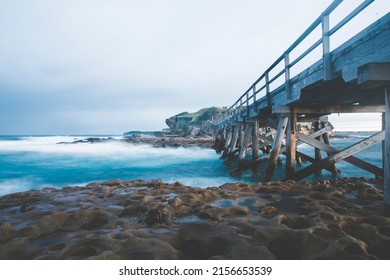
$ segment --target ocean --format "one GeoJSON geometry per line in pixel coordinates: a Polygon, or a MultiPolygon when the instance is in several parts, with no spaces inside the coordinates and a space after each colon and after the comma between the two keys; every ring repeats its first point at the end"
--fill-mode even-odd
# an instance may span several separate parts
{"type": "MultiPolygon", "coordinates": [[[[0,136],[0,195],[48,187],[61,188],[67,186],[81,186],[89,183],[116,179],[129,180],[139,179],[148,181],[156,179],[171,183],[178,181],[190,186],[202,187],[219,186],[225,183],[241,181],[247,183],[255,183],[259,178],[254,177],[251,171],[246,171],[239,177],[233,177],[229,175],[229,168],[224,165],[219,155],[213,149],[191,148],[156,148],[146,145],[135,145],[119,141],[96,143],[58,144],[59,143],[85,139],[91,136],[0,136]]],[[[377,144],[358,154],[359,158],[381,167],[381,145],[377,144]]],[[[338,177],[362,177],[370,178],[374,176],[345,162],[340,162],[337,166],[342,172],[338,177]]],[[[336,148],[341,149],[368,136],[366,132],[345,135],[349,137],[334,138],[332,144],[336,148]]],[[[282,180],[284,175],[284,164],[278,167],[272,180],[282,180]]],[[[330,179],[334,177],[325,170],[320,178],[312,176],[305,180],[330,179]]],[[[302,144],[298,149],[308,154],[313,153],[313,148],[302,144]]],[[[119,140],[122,136],[111,136],[115,139],[119,140]]],[[[260,168],[260,174],[265,170],[265,166],[260,168]]],[[[307,163],[296,168],[303,168],[307,163]]]]}

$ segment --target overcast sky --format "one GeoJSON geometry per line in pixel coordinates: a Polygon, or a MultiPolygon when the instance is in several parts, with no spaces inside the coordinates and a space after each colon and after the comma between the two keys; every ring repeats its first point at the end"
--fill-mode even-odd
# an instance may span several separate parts
{"type": "MultiPolygon", "coordinates": [[[[62,0],[0,0],[0,134],[119,134],[131,130],[159,130],[165,127],[165,118],[184,111],[195,111],[203,107],[231,105],[262,73],[320,14],[333,1],[329,0],[233,0],[62,0]]],[[[353,22],[352,27],[367,25],[389,11],[388,0],[377,0],[367,11],[363,18],[353,22]]],[[[346,0],[344,10],[362,1],[346,0]]],[[[379,125],[381,119],[375,114],[371,120],[379,125]]]]}

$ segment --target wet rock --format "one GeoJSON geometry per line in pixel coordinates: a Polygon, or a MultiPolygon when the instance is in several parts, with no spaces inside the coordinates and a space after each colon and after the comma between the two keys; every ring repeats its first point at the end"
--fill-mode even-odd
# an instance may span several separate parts
{"type": "Polygon", "coordinates": [[[28,237],[33,239],[37,238],[42,234],[44,234],[44,232],[40,229],[38,225],[34,224],[33,225],[29,225],[23,228],[19,231],[20,235],[28,237]]]}
{"type": "Polygon", "coordinates": [[[146,216],[145,223],[149,225],[150,226],[157,223],[160,224],[168,224],[168,225],[172,223],[174,217],[170,209],[168,208],[165,208],[161,209],[153,209],[149,211],[148,212],[146,216]]]}
{"type": "Polygon", "coordinates": [[[91,257],[96,256],[108,250],[119,250],[121,247],[121,242],[117,240],[112,239],[108,237],[102,237],[93,235],[89,235],[79,239],[71,240],[69,244],[60,252],[65,258],[72,259],[82,259],[91,257]]]}
{"type": "Polygon", "coordinates": [[[0,251],[0,255],[1,259],[23,259],[27,257],[29,253],[28,249],[30,244],[29,239],[25,237],[21,238],[19,238],[5,244],[1,250],[0,251]]]}
{"type": "Polygon", "coordinates": [[[30,211],[34,208],[33,205],[29,204],[25,204],[27,205],[22,205],[20,208],[20,212],[22,213],[30,211]]]}
{"type": "Polygon", "coordinates": [[[359,240],[363,241],[369,244],[377,241],[380,239],[379,234],[379,233],[376,227],[372,225],[363,223],[364,224],[352,225],[347,225],[343,226],[343,231],[354,237],[359,240]]]}
{"type": "Polygon", "coordinates": [[[166,260],[177,259],[181,258],[181,254],[172,246],[166,242],[160,240],[148,238],[149,239],[141,238],[134,238],[126,242],[122,250],[117,251],[119,256],[124,259],[145,260],[166,260]]]}
{"type": "Polygon", "coordinates": [[[222,221],[223,219],[225,209],[221,208],[208,208],[200,211],[197,215],[201,218],[205,219],[209,219],[217,221],[222,221]]]}
{"type": "Polygon", "coordinates": [[[186,259],[208,259],[217,256],[223,256],[229,253],[230,250],[238,237],[234,233],[232,229],[225,225],[221,225],[210,222],[189,222],[182,225],[179,231],[180,243],[181,245],[180,250],[186,259]]]}
{"type": "Polygon", "coordinates": [[[87,258],[85,259],[89,260],[117,260],[118,258],[118,256],[114,253],[110,251],[105,251],[101,253],[87,258]]]}
{"type": "Polygon", "coordinates": [[[304,229],[309,228],[314,225],[313,224],[309,219],[304,216],[294,217],[288,216],[284,216],[284,214],[281,218],[280,222],[288,227],[288,228],[293,229],[304,229]]]}
{"type": "Polygon", "coordinates": [[[235,244],[229,253],[229,254],[227,258],[234,260],[275,260],[276,258],[269,250],[266,246],[257,246],[249,245],[248,243],[244,242],[240,242],[236,244],[235,244]]]}
{"type": "Polygon", "coordinates": [[[17,236],[17,231],[13,228],[11,224],[7,223],[4,223],[0,225],[0,243],[10,240],[17,236]]]}
{"type": "Polygon", "coordinates": [[[250,211],[248,207],[244,206],[231,206],[233,207],[229,207],[225,209],[224,210],[224,216],[234,216],[247,215],[250,211]]]}
{"type": "Polygon", "coordinates": [[[390,250],[387,248],[390,248],[390,241],[387,237],[386,239],[381,239],[375,243],[371,245],[369,245],[367,251],[369,252],[368,253],[373,255],[379,259],[389,260],[390,258],[390,250]]]}
{"type": "Polygon", "coordinates": [[[327,246],[327,242],[305,231],[287,230],[278,230],[272,232],[272,236],[269,243],[267,247],[274,256],[278,259],[292,260],[295,259],[316,259],[321,258],[322,252],[327,246]]]}
{"type": "Polygon", "coordinates": [[[332,239],[332,240],[340,238],[346,235],[341,232],[342,231],[334,231],[327,229],[319,228],[315,228],[311,231],[312,233],[312,234],[323,239],[332,239]]]}
{"type": "Polygon", "coordinates": [[[184,205],[179,205],[181,206],[175,207],[173,212],[174,212],[176,217],[181,217],[189,214],[193,212],[192,208],[184,205]]]}
{"type": "Polygon", "coordinates": [[[243,236],[252,237],[255,232],[255,228],[251,223],[250,225],[250,221],[248,218],[244,218],[240,217],[241,218],[236,218],[229,221],[229,225],[232,229],[233,227],[236,229],[236,233],[243,236]]]}
{"type": "Polygon", "coordinates": [[[116,180],[105,183],[96,183],[83,187],[72,187],[20,193],[0,197],[0,259],[206,259],[382,259],[389,258],[390,218],[383,215],[383,193],[360,179],[355,180],[341,179],[317,183],[303,182],[270,182],[265,184],[249,185],[242,183],[231,183],[207,189],[188,187],[181,183],[167,184],[158,180],[147,182],[141,180],[133,181],[116,180]],[[20,205],[34,205],[34,211],[20,212],[20,205]],[[320,184],[326,185],[322,191],[317,188],[320,184]]]}
{"type": "Polygon", "coordinates": [[[278,209],[272,206],[265,206],[267,207],[262,208],[260,212],[262,215],[266,216],[276,214],[279,212],[278,209]]]}

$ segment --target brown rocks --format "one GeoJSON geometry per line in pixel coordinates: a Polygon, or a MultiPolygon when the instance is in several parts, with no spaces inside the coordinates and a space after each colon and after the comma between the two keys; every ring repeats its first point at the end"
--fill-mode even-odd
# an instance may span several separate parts
{"type": "Polygon", "coordinates": [[[339,179],[315,183],[291,181],[252,185],[240,183],[229,183],[217,188],[193,188],[178,182],[171,184],[156,180],[150,182],[113,180],[108,182],[89,184],[85,187],[70,187],[62,189],[47,188],[43,190],[20,193],[0,197],[0,259],[7,259],[293,259],[390,259],[390,218],[383,214],[383,194],[381,190],[373,187],[374,182],[366,182],[361,179],[352,180],[339,179]],[[21,211],[21,205],[26,207],[21,211]]]}
{"type": "Polygon", "coordinates": [[[4,242],[5,241],[10,240],[15,237],[17,236],[17,232],[11,225],[7,223],[4,223],[0,225],[0,242],[4,242]]]}
{"type": "Polygon", "coordinates": [[[156,239],[144,238],[134,238],[125,243],[123,248],[117,253],[124,259],[133,259],[138,260],[142,259],[153,260],[160,260],[177,259],[181,257],[180,252],[167,242],[160,240],[156,239]]]}
{"type": "Polygon", "coordinates": [[[5,244],[2,248],[0,255],[1,259],[24,259],[28,257],[29,253],[29,248],[30,242],[28,238],[26,237],[22,237],[24,238],[17,238],[5,244]]]}
{"type": "Polygon", "coordinates": [[[261,209],[261,214],[264,215],[270,215],[278,213],[278,209],[272,206],[268,206],[261,209]]]}

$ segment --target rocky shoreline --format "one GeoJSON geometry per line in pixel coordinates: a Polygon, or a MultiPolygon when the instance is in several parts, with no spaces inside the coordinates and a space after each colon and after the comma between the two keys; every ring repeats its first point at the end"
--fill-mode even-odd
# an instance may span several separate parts
{"type": "Polygon", "coordinates": [[[7,195],[0,197],[0,259],[390,259],[390,218],[384,215],[382,190],[373,186],[381,182],[354,178],[312,183],[288,181],[251,185],[240,183],[228,183],[219,187],[199,188],[186,186],[178,182],[170,184],[160,181],[125,181],[117,180],[90,184],[84,187],[48,188],[7,195]]]}
{"type": "Polygon", "coordinates": [[[192,147],[209,148],[214,148],[214,139],[210,136],[189,137],[171,136],[163,136],[159,137],[155,136],[145,136],[135,135],[131,137],[127,137],[123,140],[127,143],[136,144],[145,144],[150,145],[157,148],[174,147],[179,147],[188,148],[192,147]]]}
{"type": "Polygon", "coordinates": [[[91,137],[83,139],[76,139],[70,142],[58,142],[57,144],[61,145],[70,144],[88,144],[99,143],[114,142],[118,142],[128,143],[136,145],[150,145],[156,148],[174,147],[175,148],[180,147],[187,148],[191,147],[210,148],[214,148],[214,139],[210,136],[185,137],[177,136],[157,136],[151,135],[133,134],[135,135],[123,137],[122,139],[118,139],[110,137],[91,137]]]}

